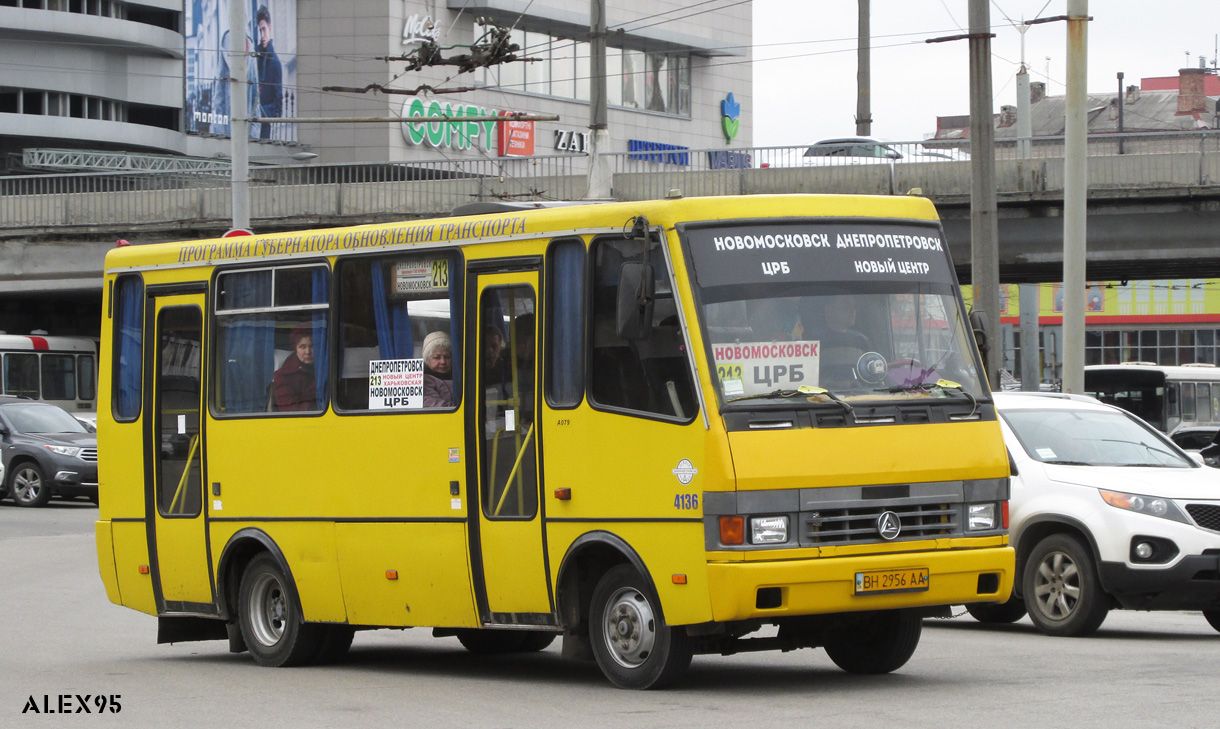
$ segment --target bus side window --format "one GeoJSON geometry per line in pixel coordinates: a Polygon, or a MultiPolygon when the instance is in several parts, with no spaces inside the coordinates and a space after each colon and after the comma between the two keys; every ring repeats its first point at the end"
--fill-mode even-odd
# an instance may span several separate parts
{"type": "Polygon", "coordinates": [[[39,366],[37,354],[17,354],[9,353],[4,360],[4,394],[35,399],[39,399],[40,395],[39,380],[39,366]]]}
{"type": "Polygon", "coordinates": [[[1180,384],[1181,396],[1182,421],[1193,421],[1196,419],[1195,402],[1195,387],[1194,383],[1188,383],[1184,382],[1180,384]]]}
{"type": "Polygon", "coordinates": [[[341,261],[336,268],[339,285],[339,344],[337,363],[336,407],[345,410],[387,409],[391,410],[449,409],[459,404],[461,391],[461,336],[460,317],[456,316],[462,290],[461,261],[453,252],[430,252],[359,258],[341,261]],[[425,363],[425,398],[407,404],[371,402],[370,364],[383,360],[424,360],[425,342],[429,343],[428,353],[436,355],[433,365],[425,363]],[[441,355],[446,348],[450,352],[447,362],[441,355]]]}
{"type": "Polygon", "coordinates": [[[583,242],[577,239],[558,241],[552,244],[547,254],[546,367],[546,397],[552,407],[575,407],[583,400],[585,365],[585,267],[586,253],[583,242]]]}
{"type": "Polygon", "coordinates": [[[43,354],[41,358],[41,370],[43,390],[43,398],[49,400],[73,400],[77,398],[76,391],[75,355],[63,355],[43,354]]]}
{"type": "Polygon", "coordinates": [[[141,390],[144,319],[143,315],[144,293],[142,280],[137,275],[124,275],[117,277],[114,288],[114,331],[113,364],[113,413],[116,420],[131,421],[139,416],[141,408],[141,390]]]}
{"type": "Polygon", "coordinates": [[[624,262],[642,260],[643,242],[612,237],[594,240],[592,257],[594,264],[590,353],[590,401],[597,405],[630,410],[685,420],[694,416],[696,407],[690,367],[678,316],[678,303],[670,286],[669,270],[658,239],[651,240],[647,257],[654,270],[655,297],[651,330],[645,339],[628,340],[617,335],[616,306],[619,272],[624,262]]]}
{"type": "Polygon", "coordinates": [[[323,264],[223,271],[216,277],[216,387],[212,390],[216,410],[221,416],[271,412],[320,412],[326,409],[329,360],[328,349],[329,269],[323,264]]]}
{"type": "Polygon", "coordinates": [[[1211,392],[1212,386],[1207,383],[1198,383],[1196,386],[1197,410],[1197,417],[1199,422],[1211,422],[1213,415],[1211,409],[1211,392]]]}

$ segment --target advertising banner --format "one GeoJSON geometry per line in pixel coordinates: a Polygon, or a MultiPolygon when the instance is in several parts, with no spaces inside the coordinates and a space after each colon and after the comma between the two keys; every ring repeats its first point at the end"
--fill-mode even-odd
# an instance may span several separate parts
{"type": "MultiPolygon", "coordinates": [[[[229,61],[229,2],[234,1],[248,2],[244,45],[248,53],[244,71],[247,82],[248,117],[291,117],[297,115],[297,0],[187,0],[186,4],[185,95],[186,131],[193,134],[229,137],[231,132],[230,74],[229,61]]],[[[250,124],[249,137],[253,139],[297,141],[296,125],[289,123],[250,124]]]]}

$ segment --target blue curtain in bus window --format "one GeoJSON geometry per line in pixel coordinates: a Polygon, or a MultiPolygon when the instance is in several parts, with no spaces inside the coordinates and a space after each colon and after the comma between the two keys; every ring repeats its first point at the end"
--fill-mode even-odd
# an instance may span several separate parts
{"type": "MultiPolygon", "coordinates": [[[[325,313],[314,313],[312,321],[312,325],[314,348],[314,361],[317,404],[316,409],[320,410],[325,407],[327,400],[327,388],[329,360],[325,313]]],[[[323,268],[315,269],[312,275],[312,304],[328,304],[328,270],[323,268]]]]}
{"type": "Polygon", "coordinates": [[[546,315],[552,327],[549,351],[550,393],[555,404],[571,406],[579,403],[583,394],[584,354],[584,297],[583,292],[585,249],[582,242],[572,241],[556,245],[551,252],[551,306],[546,315]]]}
{"type": "Polygon", "coordinates": [[[460,398],[461,388],[462,358],[461,319],[460,312],[462,311],[463,271],[458,267],[460,262],[457,256],[451,256],[450,261],[450,294],[449,298],[451,322],[452,384],[455,400],[460,398]]]}
{"type": "Polygon", "coordinates": [[[143,324],[143,283],[137,276],[124,276],[117,280],[115,289],[116,305],[116,330],[117,340],[114,351],[116,356],[114,382],[115,390],[114,411],[116,418],[126,420],[137,418],[140,410],[141,361],[143,324]]]}
{"type": "Polygon", "coordinates": [[[383,359],[409,359],[414,357],[413,337],[406,300],[392,302],[388,300],[385,284],[386,278],[382,262],[373,262],[372,279],[372,290],[374,314],[379,346],[379,356],[383,359]]]}
{"type": "MultiPolygon", "coordinates": [[[[221,334],[225,359],[221,409],[228,413],[261,412],[267,411],[268,391],[274,371],[275,321],[267,314],[224,316],[221,334]]],[[[272,271],[257,271],[229,275],[241,277],[241,281],[227,287],[225,307],[235,309],[267,306],[271,303],[272,271]]]]}

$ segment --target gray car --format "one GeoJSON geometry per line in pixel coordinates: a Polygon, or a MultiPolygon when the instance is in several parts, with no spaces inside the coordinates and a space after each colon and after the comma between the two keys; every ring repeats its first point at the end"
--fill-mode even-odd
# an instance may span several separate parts
{"type": "Polygon", "coordinates": [[[96,434],[89,431],[81,422],[58,406],[12,397],[0,397],[0,463],[3,467],[5,492],[19,506],[44,506],[52,496],[68,498],[82,496],[96,503],[98,494],[96,434]]]}

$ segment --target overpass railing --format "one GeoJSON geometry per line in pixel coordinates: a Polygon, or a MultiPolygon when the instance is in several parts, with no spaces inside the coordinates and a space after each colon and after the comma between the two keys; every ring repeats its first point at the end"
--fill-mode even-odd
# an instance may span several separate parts
{"type": "MultiPolygon", "coordinates": [[[[705,149],[653,146],[607,155],[613,174],[613,196],[620,200],[656,199],[674,194],[850,193],[903,194],[915,188],[941,203],[969,196],[971,148],[967,140],[928,140],[867,145],[841,153],[821,154],[827,145],[705,149]]],[[[383,163],[250,168],[250,218],[262,226],[365,222],[445,214],[463,203],[490,200],[559,200],[585,197],[588,159],[584,154],[522,158],[458,158],[383,163]]],[[[0,229],[221,225],[232,217],[229,170],[219,168],[193,172],[103,172],[0,177],[0,229]]],[[[1157,134],[1095,135],[1088,138],[1089,190],[1139,191],[1220,186],[1220,131],[1157,134]]],[[[1042,137],[1031,140],[1026,153],[1016,139],[998,139],[996,147],[996,190],[1001,195],[1055,195],[1063,192],[1063,137],[1042,137]]]]}

